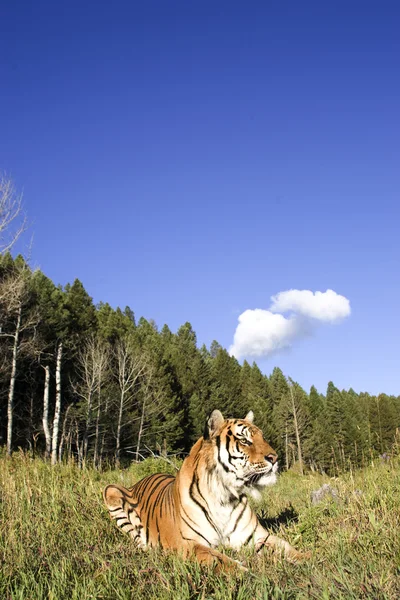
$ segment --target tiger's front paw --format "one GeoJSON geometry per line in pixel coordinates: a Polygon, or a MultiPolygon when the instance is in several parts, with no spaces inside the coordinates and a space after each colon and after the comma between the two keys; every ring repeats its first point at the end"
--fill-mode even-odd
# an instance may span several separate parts
{"type": "Polygon", "coordinates": [[[289,550],[291,551],[285,553],[285,559],[289,562],[293,564],[298,564],[302,562],[304,562],[312,558],[312,551],[301,552],[294,549],[289,550]]]}

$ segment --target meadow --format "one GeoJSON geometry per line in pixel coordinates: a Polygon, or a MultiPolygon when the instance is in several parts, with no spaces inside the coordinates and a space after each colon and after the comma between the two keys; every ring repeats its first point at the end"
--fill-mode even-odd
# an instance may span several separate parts
{"type": "Polygon", "coordinates": [[[42,460],[21,452],[8,459],[0,456],[0,598],[8,600],[37,600],[90,599],[129,600],[139,598],[203,600],[210,598],[221,600],[314,598],[319,599],[342,598],[347,600],[355,598],[394,599],[400,597],[400,467],[398,456],[375,460],[369,467],[333,478],[310,473],[304,476],[291,472],[282,474],[277,485],[266,491],[257,511],[268,527],[300,549],[312,550],[312,558],[304,564],[291,565],[270,552],[257,557],[243,551],[239,556],[250,572],[229,574],[220,573],[157,551],[139,552],[133,548],[129,538],[118,530],[109,518],[102,501],[102,490],[105,485],[118,482],[128,486],[146,474],[161,471],[170,472],[174,469],[161,459],[150,459],[120,471],[110,470],[99,472],[90,468],[79,469],[74,463],[51,466],[42,460]],[[311,502],[311,493],[326,483],[337,495],[327,494],[317,505],[311,502]]]}

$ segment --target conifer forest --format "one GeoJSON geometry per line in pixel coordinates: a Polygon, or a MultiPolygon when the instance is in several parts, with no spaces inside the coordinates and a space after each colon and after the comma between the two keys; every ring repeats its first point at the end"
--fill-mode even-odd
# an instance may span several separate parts
{"type": "Polygon", "coordinates": [[[198,347],[195,332],[190,323],[183,323],[176,333],[142,317],[137,318],[130,307],[113,309],[107,302],[95,305],[79,279],[63,287],[56,285],[39,270],[33,271],[20,255],[14,258],[7,252],[0,257],[0,371],[1,385],[0,408],[0,443],[7,455],[20,448],[55,463],[72,459],[79,465],[90,464],[99,469],[107,465],[117,466],[152,455],[184,455],[202,434],[207,415],[216,407],[226,416],[240,417],[253,409],[256,423],[279,454],[281,468],[318,471],[330,474],[362,466],[373,457],[389,455],[399,433],[400,417],[400,397],[338,389],[331,381],[322,394],[314,386],[307,391],[276,367],[269,376],[262,373],[257,364],[244,361],[242,365],[215,340],[210,347],[198,347]]]}

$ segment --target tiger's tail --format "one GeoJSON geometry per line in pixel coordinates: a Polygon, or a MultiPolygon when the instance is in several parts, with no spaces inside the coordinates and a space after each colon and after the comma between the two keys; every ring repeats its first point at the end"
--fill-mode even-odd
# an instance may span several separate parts
{"type": "Polygon", "coordinates": [[[125,532],[131,537],[138,548],[145,548],[145,544],[142,538],[142,534],[143,526],[139,515],[136,510],[137,506],[128,489],[117,485],[108,485],[103,492],[104,501],[112,519],[116,521],[117,526],[125,532]]]}

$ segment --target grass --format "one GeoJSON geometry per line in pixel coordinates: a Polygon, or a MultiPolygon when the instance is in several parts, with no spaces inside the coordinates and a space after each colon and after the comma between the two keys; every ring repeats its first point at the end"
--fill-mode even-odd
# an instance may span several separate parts
{"type": "Polygon", "coordinates": [[[110,520],[103,505],[101,493],[106,483],[119,482],[128,486],[149,472],[168,471],[171,467],[159,461],[148,461],[125,470],[100,472],[89,469],[80,470],[73,464],[51,467],[41,460],[18,452],[10,460],[0,456],[0,596],[4,600],[80,599],[130,600],[142,598],[204,600],[211,598],[223,600],[312,598],[317,600],[334,598],[395,599],[400,597],[400,481],[399,460],[395,458],[385,463],[378,462],[364,470],[333,479],[312,474],[302,477],[293,473],[283,473],[277,485],[267,491],[258,509],[268,526],[299,549],[312,549],[313,557],[307,564],[291,565],[269,553],[256,557],[244,552],[239,555],[251,572],[225,575],[156,551],[140,552],[134,550],[128,537],[122,534],[110,520]],[[316,506],[311,504],[310,493],[327,482],[338,491],[337,499],[327,496],[316,506]]]}

